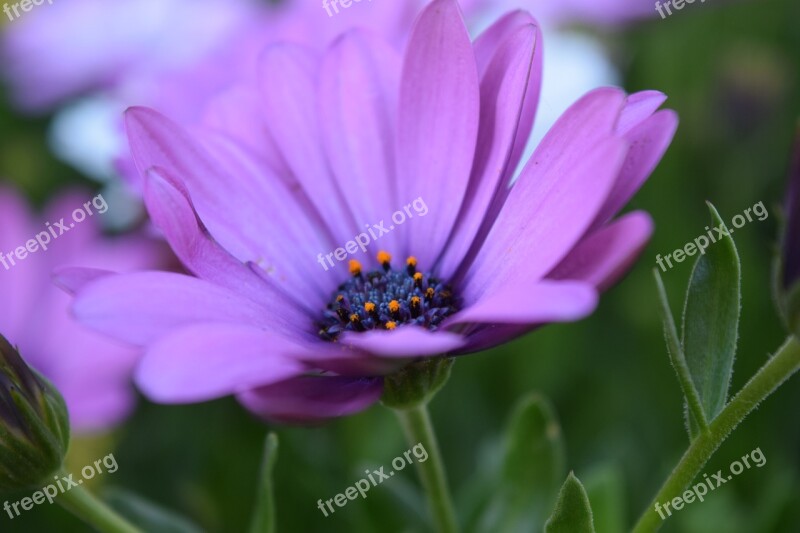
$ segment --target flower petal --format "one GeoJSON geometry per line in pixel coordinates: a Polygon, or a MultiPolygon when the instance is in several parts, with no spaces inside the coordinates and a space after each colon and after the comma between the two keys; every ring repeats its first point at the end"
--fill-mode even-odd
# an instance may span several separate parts
{"type": "Polygon", "coordinates": [[[517,29],[499,48],[489,65],[481,83],[481,107],[480,128],[474,164],[467,193],[438,273],[449,280],[483,226],[487,232],[498,209],[490,214],[490,209],[495,203],[503,205],[498,196],[505,198],[516,164],[512,159],[512,152],[519,139],[527,140],[532,122],[532,113],[527,124],[522,125],[523,108],[527,105],[535,109],[538,87],[530,88],[539,83],[540,75],[534,69],[539,33],[535,26],[528,24],[517,29]]]}
{"type": "Polygon", "coordinates": [[[591,284],[601,291],[605,290],[618,281],[621,276],[629,269],[646,245],[653,231],[653,223],[648,213],[637,211],[626,215],[585,237],[553,271],[547,278],[559,280],[580,280],[591,284]]]}
{"type": "Polygon", "coordinates": [[[100,278],[79,291],[73,304],[73,313],[84,324],[102,333],[135,345],[144,345],[177,327],[197,322],[216,321],[220,322],[241,323],[262,327],[276,327],[278,317],[271,318],[267,310],[254,302],[228,290],[200,279],[180,274],[161,272],[138,272],[100,278]]]}
{"type": "Polygon", "coordinates": [[[534,282],[542,277],[562,260],[586,232],[609,193],[625,157],[627,147],[625,142],[611,137],[583,155],[583,159],[565,168],[551,169],[552,174],[537,175],[535,157],[515,186],[506,204],[480,253],[480,261],[470,273],[462,295],[468,304],[476,301],[485,293],[517,287],[534,282]]]}
{"type": "Polygon", "coordinates": [[[152,400],[164,403],[186,403],[202,401],[228,395],[254,387],[278,382],[299,375],[306,370],[305,366],[286,354],[298,348],[282,337],[253,327],[234,324],[203,323],[191,325],[173,332],[157,341],[148,349],[136,370],[135,380],[140,389],[152,400]]]}
{"type": "Polygon", "coordinates": [[[474,156],[479,122],[479,79],[472,46],[457,4],[454,0],[434,0],[422,13],[415,24],[405,56],[400,91],[398,134],[398,200],[405,202],[420,197],[435,215],[415,221],[403,227],[404,246],[399,255],[416,255],[421,265],[432,265],[444,247],[465,195],[474,156]],[[420,235],[426,236],[424,246],[419,239],[420,235]]]}
{"type": "MultiPolygon", "coordinates": [[[[228,253],[210,236],[194,210],[189,194],[180,182],[167,170],[155,168],[146,173],[144,197],[148,210],[154,223],[164,234],[173,250],[185,266],[197,276],[255,301],[276,313],[290,313],[293,320],[302,320],[303,314],[290,311],[304,307],[323,304],[325,296],[319,288],[315,293],[313,284],[299,283],[287,290],[279,285],[276,278],[266,276],[260,279],[243,263],[228,253]]],[[[305,307],[309,313],[318,311],[316,307],[305,307]]]]}
{"type": "MultiPolygon", "coordinates": [[[[363,31],[351,31],[342,36],[332,45],[323,63],[319,91],[322,134],[329,162],[356,221],[362,224],[376,222],[389,216],[399,207],[395,192],[396,171],[395,164],[395,132],[397,101],[397,89],[401,64],[399,55],[381,39],[363,31]]],[[[391,233],[382,239],[381,246],[391,250],[398,249],[392,241],[397,234],[391,233]]],[[[367,261],[377,264],[371,252],[367,261]]],[[[353,233],[362,231],[358,225],[353,233]]]]}
{"type": "Polygon", "coordinates": [[[631,144],[626,160],[609,197],[597,217],[595,225],[604,223],[620,211],[652,173],[669,146],[677,128],[678,120],[677,114],[669,110],[664,110],[656,113],[634,126],[625,133],[624,138],[631,144]]]}
{"type": "Polygon", "coordinates": [[[347,347],[363,351],[379,357],[394,358],[410,358],[442,355],[458,349],[465,343],[462,336],[444,331],[430,331],[417,326],[407,325],[390,331],[345,332],[338,338],[338,342],[347,347]]]}
{"type": "Polygon", "coordinates": [[[264,387],[243,392],[236,397],[249,410],[267,421],[295,424],[313,424],[323,422],[328,419],[355,414],[371,406],[380,399],[383,389],[383,380],[379,378],[350,378],[338,376],[302,376],[264,387]]]}
{"type": "Polygon", "coordinates": [[[272,45],[264,51],[260,63],[260,83],[262,108],[267,126],[285,161],[324,219],[333,229],[335,242],[340,243],[352,237],[352,228],[361,228],[349,211],[339,184],[330,173],[322,146],[317,99],[319,62],[314,53],[300,46],[291,44],[272,45]]]}
{"type": "Polygon", "coordinates": [[[319,221],[313,208],[304,201],[295,184],[277,178],[265,163],[255,160],[248,152],[233,141],[217,135],[203,135],[201,141],[188,135],[184,130],[154,111],[144,108],[130,108],[125,115],[132,152],[138,168],[142,174],[154,167],[162,168],[185,184],[198,215],[213,237],[226,250],[241,261],[255,261],[276,274],[277,279],[287,279],[296,276],[307,281],[320,273],[314,259],[318,252],[330,248],[330,235],[319,221]]]}
{"type": "Polygon", "coordinates": [[[458,313],[446,321],[445,327],[450,330],[459,325],[479,323],[502,324],[540,324],[554,322],[564,322],[578,320],[590,314],[596,307],[598,300],[597,291],[590,284],[581,282],[544,280],[534,284],[517,286],[506,286],[496,291],[486,294],[476,303],[458,313]]]}

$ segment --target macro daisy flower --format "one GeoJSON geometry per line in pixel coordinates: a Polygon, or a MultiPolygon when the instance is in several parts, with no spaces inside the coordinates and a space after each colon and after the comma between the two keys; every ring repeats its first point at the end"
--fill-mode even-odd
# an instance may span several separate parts
{"type": "Polygon", "coordinates": [[[380,37],[358,29],[341,35],[323,54],[296,44],[272,44],[260,56],[261,84],[230,92],[231,100],[216,102],[204,127],[187,131],[153,109],[131,108],[125,117],[133,158],[143,179],[146,209],[190,274],[153,271],[119,275],[73,269],[62,271],[62,279],[77,290],[74,315],[97,331],[145,348],[135,378],[143,393],[158,402],[195,402],[232,394],[254,413],[282,422],[312,422],[357,412],[380,399],[384,377],[420,359],[467,354],[493,347],[548,323],[578,320],[594,311],[600,292],[622,277],[652,234],[652,219],[640,211],[613,218],[652,172],[671,141],[678,121],[673,111],[659,110],[665,95],[651,91],[628,95],[616,88],[597,89],[577,101],[547,134],[512,186],[511,181],[534,121],[540,85],[542,39],[535,19],[523,12],[508,13],[472,42],[455,0],[435,0],[419,14],[403,55],[380,37]]]}

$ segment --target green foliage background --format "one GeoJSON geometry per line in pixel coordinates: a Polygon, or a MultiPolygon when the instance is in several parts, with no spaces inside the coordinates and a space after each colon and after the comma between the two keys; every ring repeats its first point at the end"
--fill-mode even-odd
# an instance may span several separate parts
{"type": "MultiPolygon", "coordinates": [[[[709,220],[704,200],[712,201],[726,220],[762,200],[770,212],[768,220],[749,224],[734,234],[742,262],[742,316],[739,345],[731,391],[736,392],[784,338],[770,295],[770,269],[790,147],[800,113],[800,4],[791,0],[719,2],[692,5],[663,21],[658,18],[602,35],[630,90],[660,89],[669,95],[668,106],[678,111],[681,123],[675,140],[658,170],[628,208],[649,210],[657,223],[655,236],[629,277],[606,294],[596,314],[577,324],[551,326],[498,349],[457,360],[450,382],[431,405],[453,491],[463,497],[481,484],[481,473],[496,459],[493,449],[518,397],[537,390],[551,399],[559,416],[567,448],[567,466],[584,482],[602,471],[615,470],[623,481],[626,526],[630,527],[687,446],[680,389],[666,356],[651,273],[657,254],[666,255],[702,233],[709,220]]],[[[265,427],[229,400],[190,406],[154,406],[144,401],[130,423],[113,434],[74,442],[71,457],[72,472],[113,450],[120,468],[116,474],[101,476],[99,482],[135,490],[150,499],[184,512],[209,531],[245,531],[253,502],[265,427]]],[[[315,501],[330,498],[363,477],[364,468],[386,465],[408,448],[390,411],[376,406],[364,414],[313,429],[276,428],[282,442],[276,472],[279,531],[424,531],[414,500],[405,498],[418,484],[411,468],[325,519],[315,501]]],[[[711,533],[796,532],[800,526],[800,379],[796,376],[767,401],[733,434],[703,471],[712,474],[759,446],[768,460],[764,468],[748,470],[708,495],[706,502],[690,504],[665,523],[664,532],[711,533]]],[[[50,156],[45,145],[46,117],[34,120],[15,115],[4,98],[0,102],[0,175],[11,177],[37,202],[80,177],[50,156]]],[[[85,527],[56,506],[43,505],[12,521],[0,515],[0,530],[9,532],[86,531],[85,527]]],[[[677,317],[692,265],[688,260],[662,275],[677,317]]]]}

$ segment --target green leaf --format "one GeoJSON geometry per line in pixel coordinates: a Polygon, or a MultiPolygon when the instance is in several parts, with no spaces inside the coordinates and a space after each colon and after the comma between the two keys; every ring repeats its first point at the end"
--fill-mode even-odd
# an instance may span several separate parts
{"type": "Polygon", "coordinates": [[[258,488],[256,495],[255,507],[251,522],[250,533],[272,533],[276,532],[274,493],[272,478],[274,467],[277,461],[278,443],[278,436],[274,433],[269,433],[265,441],[264,450],[258,488]]]}
{"type": "Polygon", "coordinates": [[[580,481],[570,472],[561,490],[553,513],[546,523],[544,529],[545,533],[595,533],[592,512],[587,493],[580,481]]]}
{"type": "Polygon", "coordinates": [[[605,465],[594,470],[585,477],[585,486],[593,513],[594,526],[597,533],[618,533],[625,530],[626,504],[624,485],[624,478],[619,468],[615,466],[605,465]]]}
{"type": "Polygon", "coordinates": [[[669,358],[678,378],[688,410],[694,418],[696,425],[703,430],[707,430],[707,420],[700,399],[699,394],[695,386],[679,339],[669,303],[660,274],[657,269],[653,269],[660,305],[660,309],[669,358]]]}
{"type": "Polygon", "coordinates": [[[564,476],[564,448],[561,430],[553,409],[547,399],[536,393],[523,398],[517,405],[507,427],[502,465],[500,469],[499,484],[480,522],[479,531],[529,532],[537,529],[554,503],[561,480],[564,476]]]}
{"type": "MultiPolygon", "coordinates": [[[[723,408],[726,402],[736,349],[740,311],[740,262],[734,242],[719,214],[712,204],[708,203],[714,227],[722,229],[726,235],[719,237],[717,231],[712,229],[713,235],[719,239],[708,247],[695,263],[686,296],[683,319],[683,347],[689,369],[707,419],[710,423],[723,408]]],[[[697,433],[698,425],[691,413],[687,413],[690,433],[694,437],[697,433]]]]}
{"type": "Polygon", "coordinates": [[[115,510],[132,524],[149,533],[202,533],[201,529],[187,519],[172,511],[163,508],[154,503],[149,501],[134,493],[120,488],[113,488],[104,492],[103,499],[115,510]]]}

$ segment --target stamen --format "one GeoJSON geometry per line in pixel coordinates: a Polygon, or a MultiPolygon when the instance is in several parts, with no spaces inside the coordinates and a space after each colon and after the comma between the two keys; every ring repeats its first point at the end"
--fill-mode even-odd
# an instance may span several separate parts
{"type": "Polygon", "coordinates": [[[350,278],[340,285],[327,307],[319,324],[319,336],[324,340],[336,342],[339,335],[346,331],[361,332],[376,329],[391,331],[406,324],[412,324],[432,330],[436,330],[443,320],[457,311],[457,302],[448,286],[427,273],[417,271],[417,260],[413,255],[407,258],[405,268],[394,270],[390,267],[391,254],[383,250],[376,256],[382,268],[363,273],[361,262],[354,260],[349,261],[350,278]]]}
{"type": "Polygon", "coordinates": [[[391,254],[385,251],[379,251],[377,255],[377,260],[383,267],[385,271],[389,271],[390,269],[391,254]]]}

